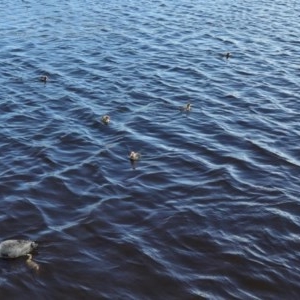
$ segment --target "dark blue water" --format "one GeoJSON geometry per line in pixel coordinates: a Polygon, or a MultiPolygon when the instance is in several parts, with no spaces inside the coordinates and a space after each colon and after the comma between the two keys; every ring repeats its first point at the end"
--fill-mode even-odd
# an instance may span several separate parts
{"type": "Polygon", "coordinates": [[[0,227],[1,239],[26,238],[39,241],[39,250],[33,257],[40,267],[39,273],[29,269],[24,259],[0,261],[0,299],[250,299],[299,299],[300,289],[300,217],[299,185],[300,165],[299,137],[300,5],[297,1],[266,0],[208,1],[187,0],[43,1],[0,1],[0,227]],[[128,158],[130,151],[138,151],[142,158],[132,165],[128,158]],[[104,114],[110,114],[111,122],[106,126],[100,120],[104,114]],[[182,112],[178,109],[190,102],[192,106],[191,112],[182,112]],[[50,79],[45,83],[39,81],[40,75],[47,75],[50,79]],[[232,54],[228,60],[222,55],[228,52],[232,54]]]}

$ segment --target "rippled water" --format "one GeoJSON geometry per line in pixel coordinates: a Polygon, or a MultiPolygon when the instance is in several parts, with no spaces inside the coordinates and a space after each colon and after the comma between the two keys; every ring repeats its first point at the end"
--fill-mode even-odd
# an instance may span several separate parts
{"type": "Polygon", "coordinates": [[[39,250],[33,257],[41,268],[37,273],[27,267],[25,259],[1,260],[0,293],[4,299],[298,299],[300,292],[299,240],[300,220],[299,184],[300,164],[299,136],[300,4],[296,1],[271,0],[259,1],[134,0],[96,1],[57,1],[25,0],[21,1],[0,1],[0,110],[1,188],[0,217],[1,239],[26,238],[39,241],[39,250]],[[141,152],[141,160],[132,165],[128,158],[130,150],[141,152]],[[111,123],[107,126],[100,122],[103,114],[111,115],[111,123]],[[188,113],[177,109],[192,102],[192,111],[188,113]],[[50,76],[47,84],[38,80],[40,75],[50,76]],[[233,53],[228,60],[222,55],[227,52],[233,53]]]}

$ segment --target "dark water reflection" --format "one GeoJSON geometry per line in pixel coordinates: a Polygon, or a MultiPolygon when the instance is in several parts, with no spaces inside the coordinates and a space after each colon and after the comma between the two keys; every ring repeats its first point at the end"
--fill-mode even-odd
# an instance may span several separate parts
{"type": "Polygon", "coordinates": [[[196,1],[87,1],[49,2],[25,0],[17,3],[0,1],[0,73],[0,142],[1,154],[0,217],[1,239],[27,238],[39,241],[39,250],[33,257],[40,267],[39,273],[29,269],[23,258],[11,261],[1,260],[0,290],[2,299],[298,299],[299,295],[299,174],[299,80],[299,4],[295,1],[216,1],[207,3],[196,1]],[[142,159],[132,164],[128,157],[131,150],[139,152],[142,159]],[[112,118],[109,125],[102,124],[101,117],[107,113],[112,118]],[[192,102],[192,112],[181,112],[179,108],[192,102]],[[47,75],[50,80],[45,83],[39,80],[40,75],[47,75]],[[228,60],[223,55],[228,52],[233,54],[228,60]]]}

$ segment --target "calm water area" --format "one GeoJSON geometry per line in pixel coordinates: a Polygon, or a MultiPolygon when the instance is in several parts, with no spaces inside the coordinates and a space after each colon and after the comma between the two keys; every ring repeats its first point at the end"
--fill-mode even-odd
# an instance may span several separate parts
{"type": "Polygon", "coordinates": [[[233,299],[300,299],[300,176],[300,97],[300,2],[289,0],[139,0],[76,0],[60,1],[24,0],[0,1],[0,240],[20,238],[38,241],[39,247],[32,255],[39,268],[38,272],[29,268],[24,257],[12,260],[0,259],[0,298],[17,300],[106,299],[152,300],[233,299]],[[140,159],[133,163],[128,159],[131,151],[140,152],[140,159]],[[107,113],[112,121],[107,125],[100,120],[107,113]],[[47,82],[39,81],[41,75],[49,76],[47,82]],[[189,102],[192,111],[181,111],[189,102]]]}

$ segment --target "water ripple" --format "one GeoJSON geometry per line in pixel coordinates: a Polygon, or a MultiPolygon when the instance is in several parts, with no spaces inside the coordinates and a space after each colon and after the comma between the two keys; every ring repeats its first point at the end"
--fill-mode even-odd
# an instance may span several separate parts
{"type": "Polygon", "coordinates": [[[298,17],[300,9],[296,1],[237,1],[205,3],[194,1],[145,0],[137,1],[48,2],[25,0],[18,3],[0,2],[0,62],[0,88],[1,205],[2,239],[25,238],[39,240],[39,250],[34,256],[41,269],[36,275],[28,269],[23,258],[13,261],[1,260],[1,295],[8,299],[47,298],[100,299],[296,299],[299,294],[299,271],[297,265],[299,249],[299,150],[297,146],[300,131],[297,104],[299,89],[298,71],[299,35],[298,17]],[[128,159],[130,151],[140,152],[140,160],[133,163],[128,159]],[[112,119],[108,125],[101,123],[101,117],[107,113],[112,119]],[[190,112],[180,110],[188,103],[193,104],[190,112]],[[39,81],[40,75],[48,75],[49,81],[39,81]]]}

